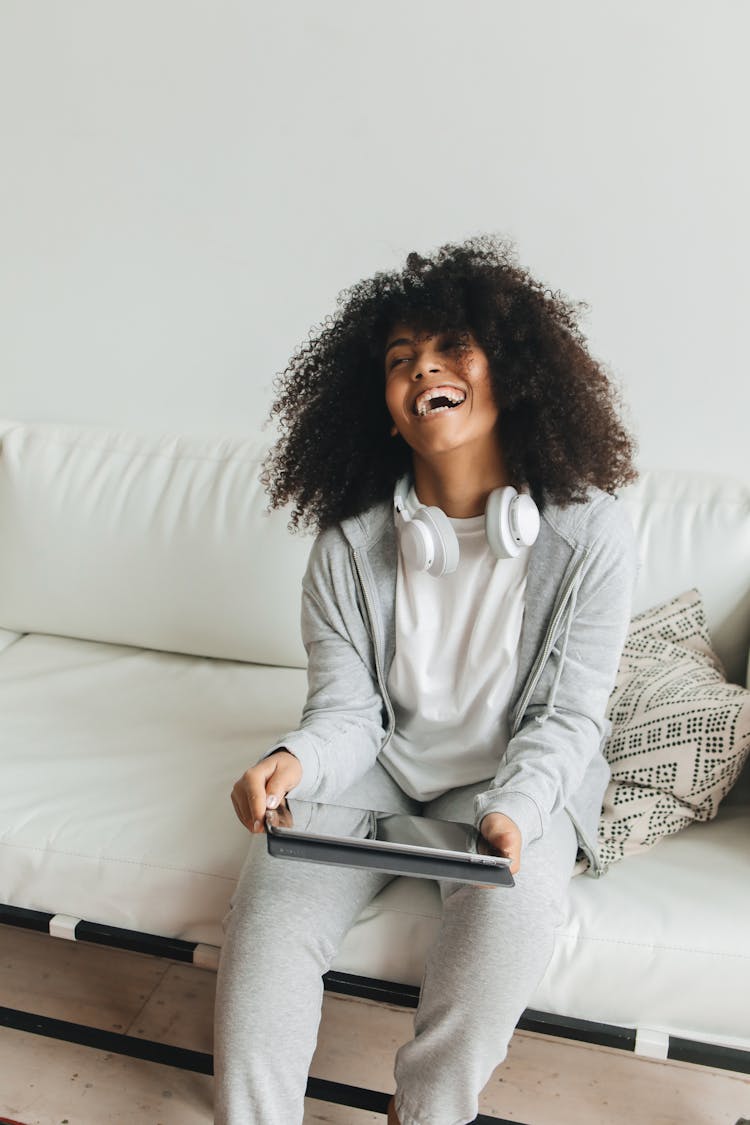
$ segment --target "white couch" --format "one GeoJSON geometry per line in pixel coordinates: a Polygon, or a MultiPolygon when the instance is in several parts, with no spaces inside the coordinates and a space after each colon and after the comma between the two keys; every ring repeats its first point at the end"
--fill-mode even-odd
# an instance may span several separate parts
{"type": "MultiPolygon", "coordinates": [[[[81,427],[7,423],[0,424],[0,747],[2,778],[0,806],[0,922],[40,926],[63,938],[92,936],[91,922],[100,938],[148,948],[147,934],[177,940],[163,947],[206,965],[216,964],[221,923],[250,838],[235,817],[228,795],[237,776],[298,719],[305,695],[305,658],[298,634],[299,588],[311,537],[288,534],[286,513],[269,514],[257,474],[262,447],[252,441],[143,436],[81,427]]],[[[655,1056],[705,1057],[684,1041],[731,1050],[708,1053],[707,1061],[742,1070],[750,1060],[750,793],[747,770],[714,821],[696,825],[613,867],[603,879],[576,877],[550,965],[531,1007],[554,1018],[548,1026],[595,1039],[591,1025],[605,1025],[631,1049],[655,1056]]],[[[653,471],[625,493],[643,558],[634,610],[640,610],[696,585],[703,594],[716,647],[733,682],[745,683],[750,631],[750,496],[747,485],[722,477],[653,471]]],[[[334,967],[351,988],[366,977],[416,988],[441,905],[434,882],[398,878],[367,908],[348,935],[334,967]]]]}

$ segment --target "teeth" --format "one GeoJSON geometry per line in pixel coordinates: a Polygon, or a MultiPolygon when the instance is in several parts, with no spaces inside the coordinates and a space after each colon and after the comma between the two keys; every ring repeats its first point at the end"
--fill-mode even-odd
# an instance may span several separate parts
{"type": "Polygon", "coordinates": [[[422,392],[415,401],[414,409],[417,414],[423,416],[429,413],[436,413],[453,408],[449,406],[438,407],[431,411],[428,404],[435,398],[445,398],[454,404],[460,404],[465,400],[466,394],[450,386],[440,386],[422,392]]]}

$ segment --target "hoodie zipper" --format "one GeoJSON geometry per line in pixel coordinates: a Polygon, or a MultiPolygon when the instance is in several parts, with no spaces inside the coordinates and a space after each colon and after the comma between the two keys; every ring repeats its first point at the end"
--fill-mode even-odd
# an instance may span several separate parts
{"type": "MultiPolygon", "coordinates": [[[[560,593],[543,643],[528,678],[520,699],[513,727],[512,736],[518,731],[530,698],[541,676],[545,664],[554,645],[554,638],[581,570],[587,558],[587,551],[581,558],[560,593]]],[[[386,687],[379,633],[359,554],[355,548],[350,548],[355,572],[366,610],[373,647],[377,679],[388,717],[389,725],[381,750],[389,743],[395,730],[395,713],[386,687]]],[[[585,849],[593,873],[598,877],[601,873],[596,847],[592,847],[587,836],[581,829],[577,821],[566,808],[578,836],[585,849]]]]}
{"type": "Polygon", "coordinates": [[[355,571],[366,609],[374,653],[375,665],[378,683],[388,716],[388,729],[381,750],[389,743],[395,730],[395,713],[387,691],[379,633],[360,558],[356,549],[352,548],[351,552],[355,571]]]}
{"type": "MultiPolygon", "coordinates": [[[[512,737],[519,729],[527,708],[529,700],[538,683],[547,660],[554,646],[555,639],[574,590],[577,581],[588,556],[588,551],[581,557],[560,593],[543,643],[529,675],[520,698],[512,731],[512,737]]],[[[589,861],[592,872],[597,877],[601,876],[601,865],[599,861],[597,847],[593,845],[575,817],[571,813],[566,805],[566,810],[589,861]]],[[[554,702],[551,698],[548,707],[554,702]]],[[[539,719],[546,718],[546,714],[539,719]]]]}
{"type": "Polygon", "coordinates": [[[585,553],[577,564],[560,593],[544,639],[518,701],[511,733],[511,737],[517,733],[523,720],[529,701],[541,677],[545,665],[553,648],[556,637],[571,595],[587,557],[585,553]]]}

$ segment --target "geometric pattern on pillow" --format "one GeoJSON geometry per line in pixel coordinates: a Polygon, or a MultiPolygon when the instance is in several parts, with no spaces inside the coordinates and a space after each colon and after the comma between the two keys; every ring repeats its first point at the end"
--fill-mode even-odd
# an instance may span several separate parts
{"type": "Polygon", "coordinates": [[[637,853],[694,821],[707,821],[717,814],[719,804],[739,775],[750,750],[750,691],[726,682],[720,661],[712,648],[699,591],[692,590],[638,615],[631,622],[607,711],[613,730],[604,751],[612,774],[605,794],[599,826],[599,847],[603,868],[629,854],[637,853]]]}

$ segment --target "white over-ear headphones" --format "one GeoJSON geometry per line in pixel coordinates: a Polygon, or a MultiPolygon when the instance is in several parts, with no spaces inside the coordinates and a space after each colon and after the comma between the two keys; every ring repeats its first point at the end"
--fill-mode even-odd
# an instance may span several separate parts
{"type": "MultiPolygon", "coordinates": [[[[454,572],[459,562],[459,546],[457,537],[449,519],[441,509],[435,506],[419,506],[411,516],[406,508],[405,500],[410,486],[409,478],[405,476],[397,483],[394,494],[394,506],[397,531],[405,560],[409,566],[437,577],[454,572]]],[[[485,510],[485,528],[488,542],[494,555],[499,558],[518,557],[522,548],[531,546],[536,540],[540,527],[539,510],[530,495],[518,493],[512,485],[496,489],[489,495],[485,510]]]]}

